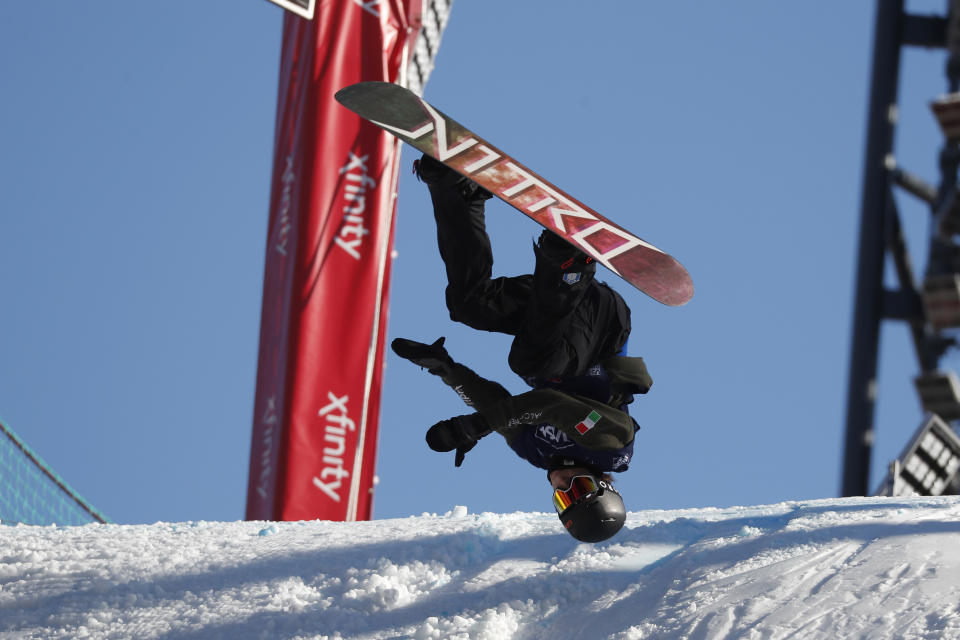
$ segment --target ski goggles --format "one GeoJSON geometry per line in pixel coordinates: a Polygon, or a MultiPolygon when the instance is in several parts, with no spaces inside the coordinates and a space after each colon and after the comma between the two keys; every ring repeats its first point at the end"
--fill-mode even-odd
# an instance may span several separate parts
{"type": "Polygon", "coordinates": [[[588,498],[595,494],[600,490],[600,486],[594,477],[587,475],[579,475],[573,477],[570,482],[570,486],[566,489],[555,489],[553,495],[553,500],[554,506],[558,514],[562,514],[566,509],[578,502],[588,498]]]}

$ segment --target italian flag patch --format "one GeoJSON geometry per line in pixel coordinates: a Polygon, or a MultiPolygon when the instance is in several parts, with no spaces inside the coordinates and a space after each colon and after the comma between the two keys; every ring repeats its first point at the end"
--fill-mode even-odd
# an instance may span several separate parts
{"type": "Polygon", "coordinates": [[[601,415],[595,411],[591,411],[591,413],[574,427],[580,434],[584,434],[595,426],[596,423],[601,419],[601,415]]]}

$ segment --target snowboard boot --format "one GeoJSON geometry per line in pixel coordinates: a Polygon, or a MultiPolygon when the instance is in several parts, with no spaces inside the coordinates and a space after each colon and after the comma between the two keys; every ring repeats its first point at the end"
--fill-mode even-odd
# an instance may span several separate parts
{"type": "Polygon", "coordinates": [[[467,200],[481,199],[485,200],[491,198],[492,194],[473,181],[459,174],[431,156],[425,154],[419,159],[414,161],[414,171],[419,179],[431,188],[446,189],[455,189],[467,200]]]}

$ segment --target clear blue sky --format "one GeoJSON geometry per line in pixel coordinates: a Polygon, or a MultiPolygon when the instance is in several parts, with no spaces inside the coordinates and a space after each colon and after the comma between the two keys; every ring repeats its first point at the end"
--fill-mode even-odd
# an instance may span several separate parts
{"type": "MultiPolygon", "coordinates": [[[[633,466],[618,482],[631,510],[762,503],[835,496],[839,489],[874,2],[708,3],[685,0],[527,3],[510,0],[457,0],[426,95],[434,104],[588,204],[678,257],[694,276],[696,296],[685,308],[665,308],[602,272],[634,309],[631,354],[644,356],[656,383],[632,408],[640,425],[633,466]]],[[[115,522],[234,520],[243,518],[253,402],[282,11],[264,0],[220,0],[137,3],[102,0],[83,3],[0,2],[0,415],[76,489],[115,522]]],[[[435,379],[391,354],[387,362],[374,516],[383,518],[449,510],[460,503],[475,511],[550,510],[545,478],[492,436],[472,451],[462,468],[426,448],[422,434],[434,421],[465,411],[459,400],[435,379]]],[[[444,335],[452,355],[516,392],[524,387],[506,366],[509,337],[475,332],[448,320],[428,194],[404,169],[401,181],[389,335],[428,340],[444,335]]],[[[926,104],[946,88],[943,53],[910,50],[902,66],[898,161],[933,182],[941,139],[926,104]]],[[[873,487],[922,418],[911,380],[917,369],[904,326],[884,324],[873,487]]],[[[530,271],[535,225],[495,200],[487,210],[498,275],[530,271]]],[[[928,211],[901,198],[904,221],[917,269],[924,266],[928,211]]],[[[943,12],[943,1],[908,3],[916,12],[943,12]]]]}

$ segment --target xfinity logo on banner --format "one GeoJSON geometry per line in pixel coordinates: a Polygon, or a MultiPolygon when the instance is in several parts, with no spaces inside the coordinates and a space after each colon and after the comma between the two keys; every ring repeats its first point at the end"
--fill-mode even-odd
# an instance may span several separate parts
{"type": "Polygon", "coordinates": [[[274,426],[278,424],[279,420],[276,403],[276,396],[272,395],[267,400],[267,407],[261,421],[264,426],[261,439],[260,471],[256,490],[262,499],[266,500],[270,497],[267,490],[273,474],[273,468],[271,464],[271,458],[274,452],[274,426]]]}
{"type": "Polygon", "coordinates": [[[275,246],[275,250],[282,255],[287,256],[287,245],[291,228],[291,221],[290,212],[292,204],[292,193],[293,185],[296,180],[296,175],[293,170],[294,164],[293,156],[289,155],[285,160],[285,169],[280,181],[283,185],[280,205],[277,218],[278,229],[276,234],[277,240],[275,246]]]}
{"type": "Polygon", "coordinates": [[[342,480],[350,475],[349,471],[344,468],[344,455],[346,448],[346,435],[348,431],[356,431],[356,426],[353,420],[348,416],[347,409],[348,396],[337,397],[333,392],[328,392],[329,403],[318,412],[318,416],[325,418],[324,435],[324,441],[330,445],[323,448],[323,467],[319,475],[313,477],[313,484],[335,502],[340,502],[340,496],[338,492],[342,485],[342,480]]]}
{"type": "Polygon", "coordinates": [[[350,151],[347,164],[339,170],[340,174],[344,175],[346,183],[344,189],[346,203],[343,209],[344,213],[343,222],[338,235],[335,239],[336,244],[356,260],[360,260],[361,256],[359,250],[362,245],[364,236],[369,235],[370,230],[364,227],[368,189],[372,190],[377,188],[377,182],[368,176],[366,164],[370,155],[359,156],[350,151]]]}
{"type": "Polygon", "coordinates": [[[269,0],[272,2],[300,16],[309,20],[314,16],[316,0],[269,0]]]}

